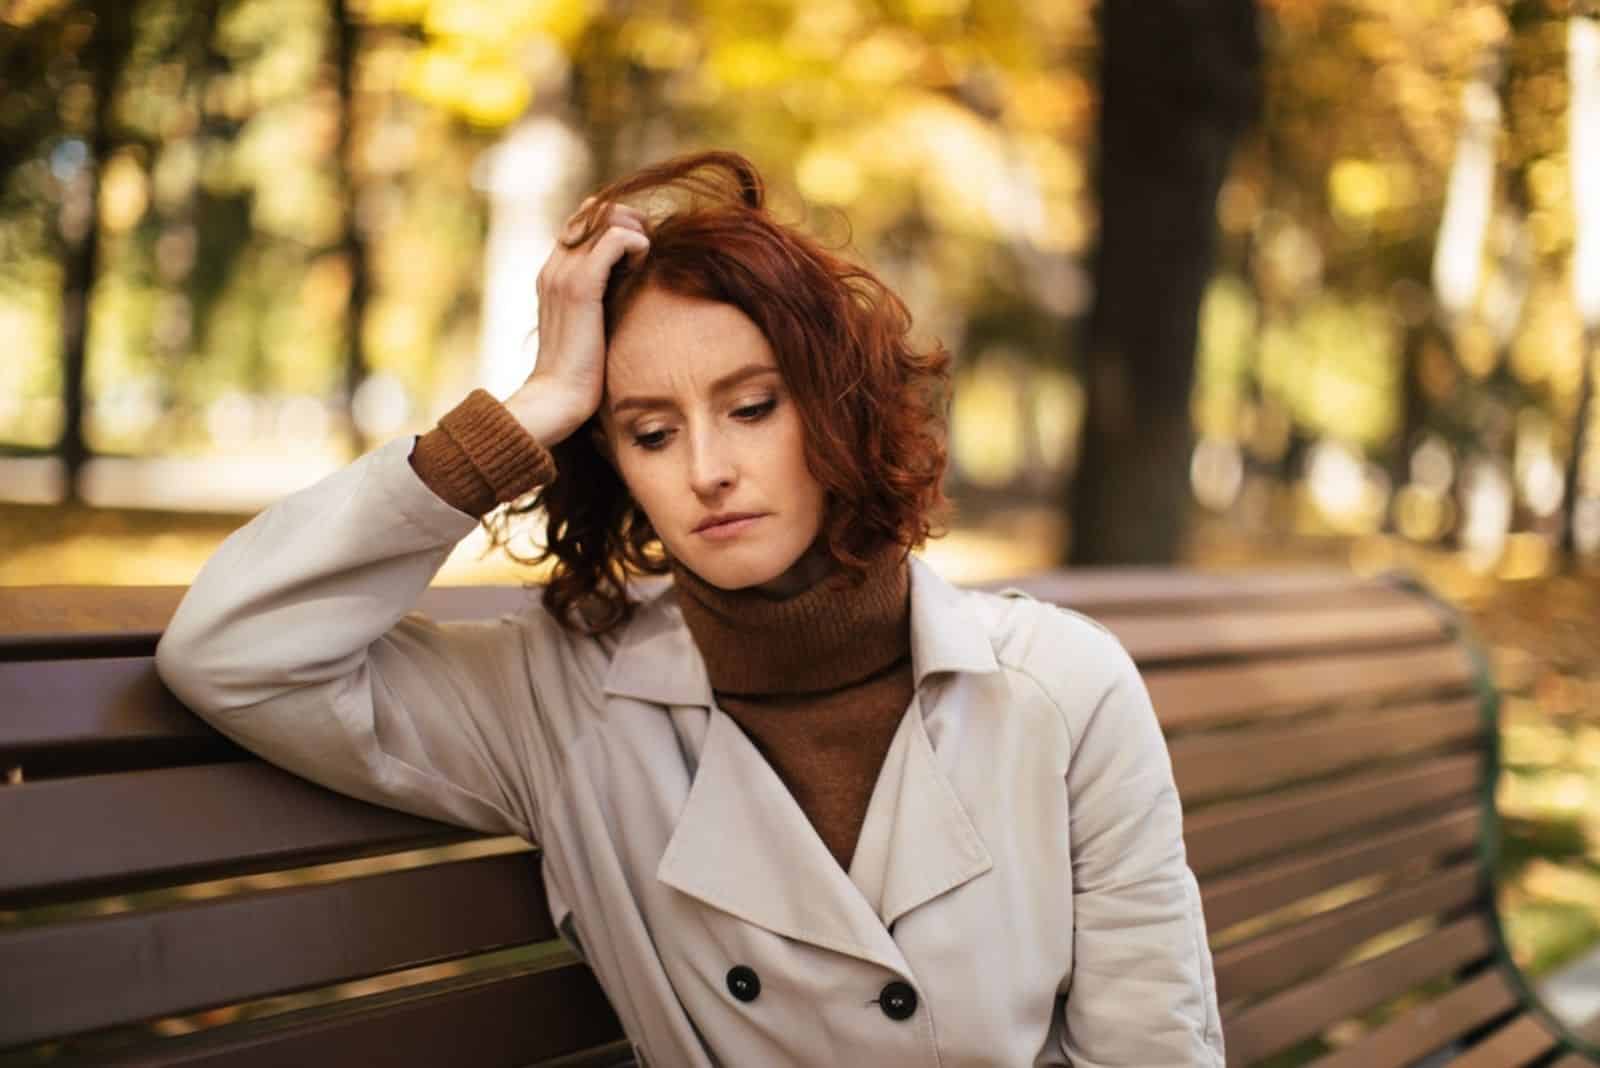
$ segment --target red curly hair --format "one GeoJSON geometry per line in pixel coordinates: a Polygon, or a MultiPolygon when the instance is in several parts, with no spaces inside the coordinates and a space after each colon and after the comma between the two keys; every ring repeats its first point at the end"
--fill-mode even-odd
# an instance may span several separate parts
{"type": "MultiPolygon", "coordinates": [[[[763,331],[803,422],[807,466],[827,493],[821,543],[838,568],[860,579],[873,559],[897,545],[905,553],[923,543],[948,505],[940,487],[947,460],[944,432],[950,357],[939,343],[920,350],[907,339],[912,323],[904,303],[868,269],[846,261],[769,214],[763,180],[751,162],[735,152],[709,151],[672,158],[605,186],[577,215],[581,230],[566,243],[576,248],[603,230],[610,204],[645,196],[649,250],[640,261],[619,260],[609,280],[603,304],[606,335],[611,337],[635,300],[648,286],[736,306],[763,331]],[[658,200],[677,202],[663,215],[650,210],[658,200]]],[[[626,584],[630,573],[661,574],[669,569],[665,552],[647,518],[595,442],[596,417],[552,449],[559,473],[550,483],[488,521],[492,540],[507,548],[513,517],[540,508],[547,514],[546,548],[524,562],[556,562],[543,594],[546,605],[564,625],[598,635],[626,622],[635,607],[626,584]]]]}

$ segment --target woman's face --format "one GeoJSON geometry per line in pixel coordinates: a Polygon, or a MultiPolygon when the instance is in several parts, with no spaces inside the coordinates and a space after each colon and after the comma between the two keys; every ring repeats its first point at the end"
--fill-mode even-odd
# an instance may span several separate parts
{"type": "Polygon", "coordinates": [[[677,294],[651,285],[638,296],[614,332],[608,348],[601,426],[623,481],[671,555],[710,584],[729,590],[763,585],[778,592],[779,580],[798,563],[819,535],[826,493],[805,464],[802,423],[767,339],[753,321],[735,306],[677,294]]]}

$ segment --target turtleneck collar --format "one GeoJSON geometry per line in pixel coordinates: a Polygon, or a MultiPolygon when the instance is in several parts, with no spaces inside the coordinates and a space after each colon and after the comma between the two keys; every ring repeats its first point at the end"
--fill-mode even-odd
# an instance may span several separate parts
{"type": "Polygon", "coordinates": [[[716,692],[741,695],[790,694],[826,691],[856,683],[895,664],[910,654],[908,560],[897,546],[876,559],[861,584],[851,584],[843,573],[832,573],[795,596],[776,600],[753,590],[726,591],[708,583],[675,560],[672,565],[682,615],[705,662],[711,686],[716,692]]]}

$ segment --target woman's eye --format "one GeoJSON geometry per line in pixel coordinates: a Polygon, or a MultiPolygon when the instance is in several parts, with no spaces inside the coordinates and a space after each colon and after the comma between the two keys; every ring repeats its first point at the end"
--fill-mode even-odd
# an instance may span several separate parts
{"type": "Polygon", "coordinates": [[[754,404],[746,405],[736,408],[733,413],[736,418],[748,421],[755,421],[763,418],[774,410],[777,403],[775,398],[771,398],[754,404]]]}
{"type": "Polygon", "coordinates": [[[664,430],[656,430],[635,434],[633,440],[635,445],[641,448],[652,451],[662,449],[667,442],[668,432],[664,430]]]}

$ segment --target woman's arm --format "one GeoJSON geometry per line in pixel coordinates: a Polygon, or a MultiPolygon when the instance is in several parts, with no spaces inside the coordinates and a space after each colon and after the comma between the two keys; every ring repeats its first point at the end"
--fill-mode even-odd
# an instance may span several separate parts
{"type": "Polygon", "coordinates": [[[1210,954],[1197,886],[1186,860],[1180,807],[1166,747],[1144,683],[1129,655],[1107,634],[1107,659],[1116,666],[1113,678],[1096,705],[1073,727],[1074,751],[1067,775],[1074,871],[1075,964],[1065,1009],[1067,1052],[1076,1068],[1223,1066],[1223,1042],[1210,954]]]}
{"type": "Polygon", "coordinates": [[[477,391],[415,446],[398,440],[272,507],[227,539],[197,577],[157,648],[157,668],[167,685],[207,722],[265,758],[343,793],[477,829],[536,837],[539,820],[533,783],[554,783],[561,723],[570,722],[569,710],[598,699],[592,653],[540,608],[501,621],[442,625],[407,614],[455,544],[488,508],[526,493],[554,474],[547,448],[582,426],[601,402],[604,364],[602,301],[611,269],[623,256],[648,250],[642,215],[613,205],[604,228],[582,244],[559,243],[538,276],[540,353],[536,370],[505,406],[477,391]]]}
{"type": "MultiPolygon", "coordinates": [[[[486,831],[533,835],[532,797],[526,783],[541,701],[561,700],[559,688],[529,677],[524,645],[542,617],[442,625],[408,614],[454,544],[476,525],[466,507],[479,511],[541,484],[553,472],[548,453],[493,399],[480,392],[470,397],[412,450],[410,440],[396,441],[266,510],[226,540],[193,583],[157,648],[157,668],[167,685],[198,715],[263,757],[344,793],[486,831]]],[[[541,640],[548,646],[564,639],[554,632],[541,640]]]]}

